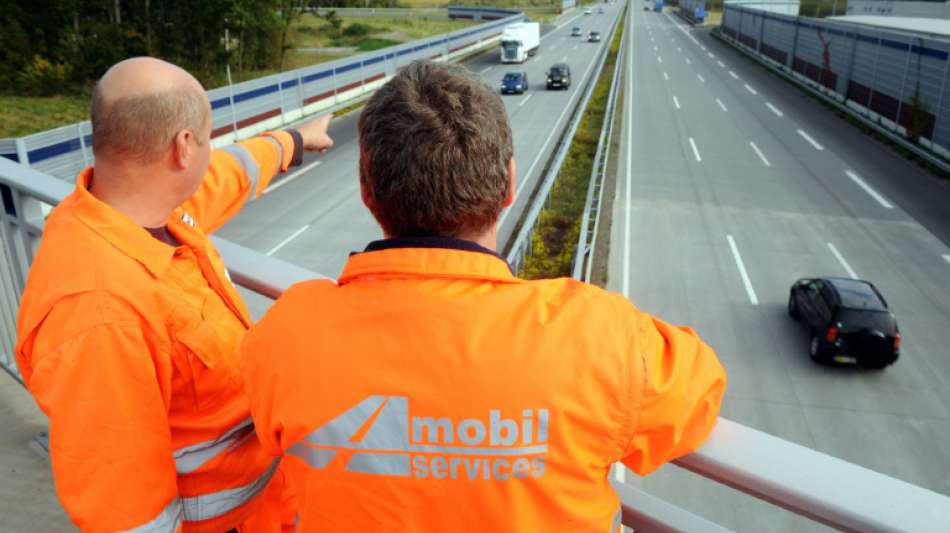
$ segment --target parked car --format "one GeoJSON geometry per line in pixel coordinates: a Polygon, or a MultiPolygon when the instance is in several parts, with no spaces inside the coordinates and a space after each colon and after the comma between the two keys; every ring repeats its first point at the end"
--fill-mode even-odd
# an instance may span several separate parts
{"type": "Polygon", "coordinates": [[[896,318],[889,310],[885,299],[874,285],[867,281],[844,278],[822,278],[799,279],[790,289],[788,312],[790,316],[800,321],[810,332],[809,354],[813,361],[820,363],[842,363],[855,364],[866,368],[881,369],[895,362],[900,354],[901,337],[896,318]]]}
{"type": "Polygon", "coordinates": [[[507,72],[501,82],[501,90],[502,94],[515,93],[522,94],[529,89],[529,85],[527,73],[522,71],[520,72],[507,72]]]}
{"type": "Polygon", "coordinates": [[[572,28],[571,35],[573,37],[578,37],[582,36],[582,31],[581,27],[577,26],[576,26],[572,28]]]}
{"type": "Polygon", "coordinates": [[[591,31],[588,35],[588,39],[587,37],[588,42],[600,42],[601,40],[601,36],[600,32],[596,31],[591,31]]]}
{"type": "Polygon", "coordinates": [[[571,72],[569,66],[564,63],[559,63],[551,66],[546,75],[546,85],[547,89],[561,88],[568,89],[571,83],[571,72]]]}

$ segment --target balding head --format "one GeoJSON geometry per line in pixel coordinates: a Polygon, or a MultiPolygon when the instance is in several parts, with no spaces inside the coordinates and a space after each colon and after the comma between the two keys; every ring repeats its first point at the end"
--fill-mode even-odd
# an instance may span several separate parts
{"type": "Polygon", "coordinates": [[[159,159],[168,152],[176,135],[186,129],[192,132],[199,143],[207,142],[204,133],[210,119],[210,107],[206,94],[198,81],[183,69],[161,60],[148,57],[140,57],[122,61],[110,68],[98,82],[94,92],[91,110],[93,133],[93,146],[96,156],[150,163],[159,159]]]}

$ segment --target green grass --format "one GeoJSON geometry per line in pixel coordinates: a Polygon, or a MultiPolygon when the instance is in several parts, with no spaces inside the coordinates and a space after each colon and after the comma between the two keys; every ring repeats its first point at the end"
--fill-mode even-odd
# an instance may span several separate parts
{"type": "Polygon", "coordinates": [[[605,116],[607,100],[615,69],[615,64],[623,28],[622,24],[614,37],[603,69],[567,155],[550,193],[546,207],[540,212],[538,225],[532,237],[531,252],[519,275],[527,279],[535,279],[570,276],[572,272],[574,255],[580,230],[580,225],[596,149],[605,116]]]}
{"type": "Polygon", "coordinates": [[[357,48],[361,52],[377,50],[397,44],[401,42],[388,39],[376,38],[369,38],[360,42],[357,48]]]}
{"type": "Polygon", "coordinates": [[[82,94],[73,96],[39,97],[9,96],[0,96],[0,138],[16,137],[77,122],[88,119],[89,105],[89,95],[82,94]]]}

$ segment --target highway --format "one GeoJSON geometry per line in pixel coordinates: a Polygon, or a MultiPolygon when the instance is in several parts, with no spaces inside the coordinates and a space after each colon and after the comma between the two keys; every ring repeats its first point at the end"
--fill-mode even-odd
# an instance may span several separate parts
{"type": "MultiPolygon", "coordinates": [[[[340,273],[350,252],[362,250],[368,242],[383,237],[380,230],[360,200],[357,170],[358,153],[356,125],[359,112],[352,112],[334,121],[329,129],[336,145],[324,156],[307,156],[302,166],[273,184],[262,198],[251,204],[216,234],[232,241],[334,278],[340,273]]],[[[470,70],[481,75],[490,86],[498,88],[505,72],[526,70],[532,88],[523,95],[502,95],[512,125],[517,171],[517,193],[514,205],[502,215],[499,237],[500,246],[507,242],[538,183],[538,179],[556,144],[558,135],[565,128],[570,109],[580,96],[583,79],[592,74],[595,55],[608,42],[590,43],[583,37],[570,37],[572,25],[582,27],[585,38],[588,31],[599,30],[605,35],[621,12],[621,4],[604,5],[605,14],[584,15],[580,9],[565,14],[553,25],[542,25],[542,39],[538,53],[524,64],[501,64],[497,47],[464,63],[470,70]],[[567,62],[572,70],[572,85],[568,91],[547,91],[544,86],[545,72],[553,63],[567,62]]],[[[258,312],[264,303],[251,296],[253,310],[258,312]]]]}
{"type": "MultiPolygon", "coordinates": [[[[950,188],[833,115],[797,89],[701,29],[692,29],[674,15],[642,11],[642,3],[633,1],[617,191],[612,214],[609,288],[625,294],[641,309],[676,323],[693,326],[716,350],[730,375],[723,417],[944,494],[950,494],[950,319],[950,188]],[[853,276],[874,281],[889,302],[903,332],[902,358],[883,372],[814,365],[807,355],[808,334],[785,314],[789,287],[797,278],[820,275],[853,276]]],[[[643,480],[627,472],[625,481],[722,525],[740,531],[824,531],[823,527],[670,465],[643,480]]]]}

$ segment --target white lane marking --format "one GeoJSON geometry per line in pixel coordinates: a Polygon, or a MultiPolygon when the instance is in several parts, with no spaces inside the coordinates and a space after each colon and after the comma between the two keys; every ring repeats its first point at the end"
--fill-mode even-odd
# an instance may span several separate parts
{"type": "Polygon", "coordinates": [[[682,52],[681,47],[677,47],[677,52],[681,53],[682,52]]]}
{"type": "Polygon", "coordinates": [[[852,279],[859,279],[856,273],[846,261],[836,248],[831,242],[827,242],[826,244],[833,254],[844,268],[852,279]]]}
{"type": "Polygon", "coordinates": [[[702,160],[696,144],[693,138],[689,136],[689,142],[692,148],[692,150],[697,161],[697,162],[701,162],[702,160]]]}
{"type": "Polygon", "coordinates": [[[321,161],[317,160],[297,170],[286,177],[275,183],[270,184],[262,193],[262,195],[269,193],[287,184],[313,168],[321,164],[321,161]]]}
{"type": "Polygon", "coordinates": [[[730,70],[729,73],[734,79],[739,79],[739,77],[735,72],[730,70]]]}
{"type": "Polygon", "coordinates": [[[266,253],[267,256],[271,256],[278,251],[283,247],[301,234],[309,228],[311,224],[307,224],[301,228],[296,231],[288,237],[282,241],[273,248],[266,253]]]}
{"type": "Polygon", "coordinates": [[[700,81],[700,82],[705,83],[705,80],[702,75],[698,74],[697,75],[697,76],[700,81]]]}
{"type": "Polygon", "coordinates": [[[567,55],[563,56],[562,61],[562,62],[566,62],[568,58],[568,57],[567,55]]]}
{"type": "Polygon", "coordinates": [[[724,112],[728,112],[728,110],[724,104],[720,99],[716,98],[716,101],[717,103],[724,112]]]}
{"type": "Polygon", "coordinates": [[[658,63],[662,64],[663,60],[662,62],[662,58],[661,56],[657,56],[658,63]]]}
{"type": "Polygon", "coordinates": [[[782,111],[777,108],[772,104],[770,102],[766,102],[765,105],[775,114],[779,117],[783,117],[784,115],[782,111]]]}
{"type": "Polygon", "coordinates": [[[533,95],[533,93],[528,95],[517,105],[520,107],[524,105],[533,95]]]}
{"type": "Polygon", "coordinates": [[[669,81],[669,77],[667,72],[663,72],[663,76],[666,81],[669,81]]]}
{"type": "Polygon", "coordinates": [[[717,61],[717,63],[721,68],[725,68],[725,64],[721,61],[717,61]]]}
{"type": "Polygon", "coordinates": [[[689,58],[685,58],[685,62],[689,65],[691,65],[691,62],[689,58]]]}
{"type": "Polygon", "coordinates": [[[677,97],[674,94],[673,99],[673,101],[676,108],[677,109],[681,109],[680,104],[677,97]]]}
{"type": "Polygon", "coordinates": [[[749,299],[752,305],[758,305],[758,300],[742,259],[731,233],[727,237],[734,259],[739,270],[749,299]]]}
{"type": "Polygon", "coordinates": [[[658,51],[658,48],[655,44],[653,47],[654,51],[658,51]]]}
{"type": "Polygon", "coordinates": [[[482,74],[486,73],[491,70],[492,67],[490,66],[485,68],[480,71],[480,74],[482,74]]]}
{"type": "Polygon", "coordinates": [[[715,55],[710,52],[707,53],[710,58],[713,59],[715,58],[715,55]]]}
{"type": "Polygon", "coordinates": [[[942,258],[948,263],[950,263],[950,254],[942,254],[942,258]]]}
{"type": "Polygon", "coordinates": [[[817,151],[822,151],[824,150],[823,146],[816,141],[804,131],[798,128],[797,132],[801,136],[814,147],[817,151]]]}
{"type": "Polygon", "coordinates": [[[749,85],[748,84],[744,84],[744,86],[751,94],[756,95],[757,95],[757,91],[749,85]]]}
{"type": "Polygon", "coordinates": [[[577,50],[579,45],[574,45],[572,49],[573,50],[577,50]]]}
{"type": "Polygon", "coordinates": [[[750,145],[755,152],[762,161],[767,167],[771,166],[769,161],[768,160],[761,151],[755,144],[754,142],[750,141],[750,145]]]}
{"type": "MultiPolygon", "coordinates": [[[[633,147],[632,137],[633,121],[633,105],[626,106],[627,124],[626,129],[628,138],[625,168],[625,194],[623,260],[622,294],[629,299],[630,293],[630,264],[631,232],[632,188],[631,166],[633,147]]],[[[626,102],[632,102],[634,94],[633,65],[633,45],[632,39],[626,57],[628,61],[626,71],[627,69],[628,80],[626,84],[627,92],[626,102]]]]}
{"type": "Polygon", "coordinates": [[[850,170],[846,170],[845,172],[847,176],[885,208],[890,210],[894,206],[880,194],[870,186],[855,173],[850,170]]]}
{"type": "Polygon", "coordinates": [[[704,51],[706,51],[706,47],[701,45],[701,49],[704,51]]]}

